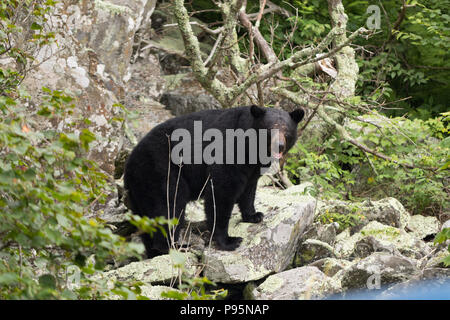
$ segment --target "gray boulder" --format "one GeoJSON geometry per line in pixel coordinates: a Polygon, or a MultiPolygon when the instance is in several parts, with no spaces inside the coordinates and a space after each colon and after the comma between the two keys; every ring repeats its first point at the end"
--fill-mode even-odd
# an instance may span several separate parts
{"type": "Polygon", "coordinates": [[[333,279],[328,277],[316,267],[310,266],[306,266],[293,269],[269,276],[263,283],[256,287],[251,284],[246,288],[246,298],[257,300],[312,300],[321,299],[330,294],[337,293],[340,289],[339,284],[333,281],[333,279]]]}
{"type": "Polygon", "coordinates": [[[429,254],[432,251],[428,244],[401,229],[382,224],[376,221],[372,221],[358,232],[351,235],[348,229],[344,231],[336,237],[336,242],[334,247],[336,256],[340,258],[344,258],[357,257],[362,258],[367,256],[374,252],[380,252],[399,253],[411,258],[419,259],[429,254]]]}
{"type": "Polygon", "coordinates": [[[316,267],[326,275],[330,277],[332,277],[337,273],[340,271],[345,269],[352,265],[352,262],[348,261],[348,260],[332,258],[326,258],[315,261],[308,266],[314,266],[316,267]]]}
{"type": "Polygon", "coordinates": [[[440,229],[440,225],[439,221],[436,217],[430,216],[414,215],[410,217],[410,218],[406,227],[409,231],[419,239],[423,239],[428,236],[432,236],[438,233],[440,229]]]}
{"type": "Polygon", "coordinates": [[[48,18],[48,25],[56,28],[55,32],[56,42],[42,46],[36,52],[34,58],[35,67],[31,68],[20,87],[31,94],[31,103],[27,106],[30,115],[37,111],[33,107],[39,104],[42,86],[55,90],[68,90],[75,98],[74,103],[76,107],[72,115],[63,119],[56,118],[52,121],[40,121],[35,129],[53,128],[60,131],[68,129],[73,130],[77,134],[86,127],[98,137],[92,144],[88,157],[98,163],[102,169],[111,174],[114,170],[114,159],[121,148],[123,132],[121,123],[115,120],[121,116],[121,109],[115,106],[124,95],[124,86],[129,76],[129,63],[132,51],[134,35],[143,20],[148,18],[155,1],[116,1],[110,0],[83,2],[75,2],[66,0],[56,4],[56,9],[48,18]],[[75,128],[70,123],[79,118],[86,119],[85,123],[79,121],[75,128]]]}
{"type": "Polygon", "coordinates": [[[377,252],[355,263],[351,267],[339,272],[339,275],[343,289],[362,288],[374,289],[389,284],[405,281],[418,275],[419,271],[416,265],[416,261],[399,255],[392,255],[387,253],[377,252]]]}
{"type": "Polygon", "coordinates": [[[377,221],[386,225],[401,228],[405,228],[410,218],[410,214],[406,211],[401,203],[396,198],[386,198],[376,201],[367,200],[362,202],[353,202],[337,200],[323,201],[319,202],[317,208],[317,216],[326,213],[353,214],[359,214],[366,218],[359,221],[362,225],[366,224],[370,221],[377,221]]]}
{"type": "Polygon", "coordinates": [[[272,188],[261,188],[257,191],[256,204],[257,210],[265,213],[263,221],[257,224],[246,223],[242,222],[239,211],[235,211],[230,221],[229,236],[239,236],[244,238],[240,247],[234,251],[220,251],[208,245],[202,253],[202,261],[205,265],[204,274],[212,281],[224,283],[241,283],[260,279],[270,274],[283,271],[291,262],[297,247],[298,240],[309,225],[312,223],[316,200],[308,196],[293,196],[284,191],[278,191],[272,188]]]}
{"type": "Polygon", "coordinates": [[[129,264],[120,268],[107,272],[102,275],[103,279],[124,281],[127,280],[141,281],[146,284],[169,284],[174,282],[182,274],[187,277],[192,277],[197,273],[198,259],[193,253],[185,253],[177,252],[177,259],[183,258],[183,265],[179,267],[177,266],[179,262],[174,260],[173,256],[168,254],[155,257],[151,259],[135,262],[129,264]]]}

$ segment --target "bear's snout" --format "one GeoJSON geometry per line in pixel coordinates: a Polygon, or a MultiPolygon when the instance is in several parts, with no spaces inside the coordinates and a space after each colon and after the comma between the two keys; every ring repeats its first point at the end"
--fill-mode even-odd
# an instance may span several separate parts
{"type": "Polygon", "coordinates": [[[271,142],[271,146],[270,151],[271,149],[271,156],[276,159],[281,159],[281,158],[286,151],[286,140],[285,136],[283,132],[279,130],[276,130],[276,133],[272,135],[271,142]]]}

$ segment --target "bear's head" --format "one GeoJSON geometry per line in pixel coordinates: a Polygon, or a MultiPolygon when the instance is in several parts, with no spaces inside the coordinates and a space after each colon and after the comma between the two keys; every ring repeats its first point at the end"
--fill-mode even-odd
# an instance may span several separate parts
{"type": "Polygon", "coordinates": [[[303,109],[297,109],[289,113],[283,110],[271,108],[264,108],[254,105],[250,107],[250,111],[254,119],[254,127],[257,129],[267,129],[270,139],[268,139],[269,147],[271,151],[271,156],[276,159],[281,159],[295,143],[297,138],[297,124],[303,119],[304,115],[303,109]]]}

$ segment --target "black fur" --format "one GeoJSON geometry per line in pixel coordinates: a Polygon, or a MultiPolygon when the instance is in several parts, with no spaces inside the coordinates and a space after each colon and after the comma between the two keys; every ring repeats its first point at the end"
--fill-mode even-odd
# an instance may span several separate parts
{"type": "MultiPolygon", "coordinates": [[[[210,128],[217,128],[223,133],[225,146],[225,129],[268,129],[280,127],[285,139],[285,153],[291,148],[296,140],[297,123],[305,116],[303,110],[299,109],[290,113],[281,110],[252,106],[218,110],[206,110],[170,119],[152,129],[133,150],[126,164],[124,180],[132,210],[135,214],[145,215],[151,218],[158,216],[167,216],[169,211],[172,218],[174,212],[182,224],[184,217],[184,210],[187,203],[198,198],[204,186],[201,196],[205,201],[205,209],[208,226],[212,231],[215,220],[214,239],[219,249],[226,250],[235,250],[243,239],[228,236],[228,224],[234,204],[238,204],[244,222],[259,223],[263,218],[263,214],[255,211],[254,202],[257,183],[260,176],[261,163],[249,164],[247,155],[245,164],[183,164],[181,167],[171,162],[169,179],[168,168],[170,150],[177,142],[169,141],[171,133],[178,128],[185,128],[193,135],[194,121],[201,120],[203,132],[210,128]]],[[[159,231],[151,239],[148,235],[142,236],[149,257],[168,252],[167,241],[159,231]]],[[[210,143],[205,142],[203,148],[210,143]]],[[[248,154],[248,144],[245,149],[248,154]]],[[[174,237],[178,238],[178,231],[174,237]]]]}

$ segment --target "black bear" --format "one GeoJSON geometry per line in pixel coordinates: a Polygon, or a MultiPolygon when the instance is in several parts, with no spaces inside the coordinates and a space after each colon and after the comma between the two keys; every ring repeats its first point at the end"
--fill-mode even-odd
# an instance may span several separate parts
{"type": "MultiPolygon", "coordinates": [[[[124,185],[128,194],[130,207],[134,214],[151,217],[164,216],[170,218],[177,217],[181,225],[183,221],[185,205],[190,201],[203,197],[208,226],[219,249],[232,251],[238,247],[243,238],[228,236],[228,225],[234,204],[238,204],[244,222],[259,223],[263,218],[263,214],[255,210],[254,204],[257,182],[264,168],[269,167],[272,161],[280,159],[295,143],[297,136],[297,125],[302,119],[305,113],[301,108],[291,112],[270,108],[263,108],[256,106],[247,106],[216,110],[205,110],[177,117],[160,124],[151,130],[132,151],[125,165],[124,185]]],[[[169,251],[168,241],[160,231],[151,237],[147,235],[142,236],[148,257],[152,257],[169,251]]],[[[174,239],[179,238],[176,230],[174,239]]]]}

